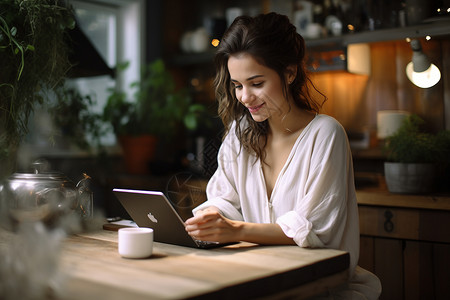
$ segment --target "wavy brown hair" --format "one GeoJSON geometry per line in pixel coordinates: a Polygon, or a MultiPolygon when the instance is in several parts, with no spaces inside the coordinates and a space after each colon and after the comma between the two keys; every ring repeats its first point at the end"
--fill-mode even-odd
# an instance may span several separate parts
{"type": "Polygon", "coordinates": [[[230,131],[232,123],[236,122],[236,134],[242,146],[248,151],[255,154],[260,158],[264,158],[264,148],[267,142],[268,126],[268,121],[258,122],[254,121],[249,111],[236,98],[233,86],[231,82],[228,67],[228,60],[230,56],[242,53],[248,53],[261,64],[277,72],[284,87],[287,87],[284,74],[289,66],[297,66],[297,72],[294,81],[289,85],[289,89],[284,91],[285,95],[291,92],[295,105],[300,108],[318,113],[326,97],[319,92],[324,98],[322,103],[316,102],[310,95],[308,85],[310,85],[317,91],[307,74],[305,66],[305,43],[303,37],[297,33],[296,28],[286,16],[275,13],[267,13],[255,17],[241,16],[236,18],[222,38],[215,57],[216,75],[214,82],[216,97],[218,101],[218,113],[225,127],[225,135],[230,131]]]}

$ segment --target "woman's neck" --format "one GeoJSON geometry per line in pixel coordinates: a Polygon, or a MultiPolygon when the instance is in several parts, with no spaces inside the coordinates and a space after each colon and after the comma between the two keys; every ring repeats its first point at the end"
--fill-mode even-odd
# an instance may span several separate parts
{"type": "Polygon", "coordinates": [[[273,117],[269,119],[270,134],[276,137],[285,137],[299,134],[315,116],[315,113],[304,110],[294,105],[292,105],[290,110],[288,110],[279,117],[273,117]]]}

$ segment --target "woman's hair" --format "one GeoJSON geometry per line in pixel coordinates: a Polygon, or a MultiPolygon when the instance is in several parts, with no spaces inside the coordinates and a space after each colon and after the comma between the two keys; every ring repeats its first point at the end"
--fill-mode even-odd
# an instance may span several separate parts
{"type": "MultiPolygon", "coordinates": [[[[291,92],[294,104],[300,108],[318,113],[321,106],[318,102],[314,101],[310,95],[308,87],[309,83],[315,89],[306,72],[305,63],[305,46],[304,39],[297,32],[295,27],[286,16],[275,13],[269,13],[254,17],[242,16],[236,18],[224,35],[220,43],[215,57],[216,75],[214,82],[216,97],[218,101],[218,113],[225,127],[225,135],[229,132],[232,123],[236,121],[236,134],[242,146],[247,150],[254,153],[260,158],[264,158],[264,147],[267,141],[268,121],[258,122],[254,121],[248,109],[236,99],[234,88],[231,82],[228,67],[228,60],[230,56],[242,53],[250,54],[259,63],[277,72],[282,82],[282,86],[287,87],[284,74],[289,66],[296,66],[295,80],[289,85],[289,91],[284,91],[285,95],[291,92]]],[[[326,101],[326,97],[319,92],[326,101]]]]}

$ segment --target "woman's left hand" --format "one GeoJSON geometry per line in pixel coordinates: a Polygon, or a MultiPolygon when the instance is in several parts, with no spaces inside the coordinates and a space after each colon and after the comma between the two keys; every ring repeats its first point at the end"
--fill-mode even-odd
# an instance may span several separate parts
{"type": "Polygon", "coordinates": [[[221,215],[217,210],[205,209],[197,212],[195,216],[185,221],[185,228],[189,235],[196,239],[206,241],[211,241],[223,243],[230,242],[236,242],[240,241],[239,235],[240,231],[240,225],[242,222],[230,220],[221,215]]]}

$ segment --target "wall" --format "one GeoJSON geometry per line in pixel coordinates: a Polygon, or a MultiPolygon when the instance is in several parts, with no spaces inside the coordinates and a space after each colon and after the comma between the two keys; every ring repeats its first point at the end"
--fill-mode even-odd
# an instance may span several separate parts
{"type": "Polygon", "coordinates": [[[433,39],[429,41],[421,40],[423,49],[430,59],[434,63],[440,68],[442,75],[441,81],[434,87],[427,89],[421,89],[413,85],[406,77],[405,68],[411,58],[412,52],[407,41],[379,42],[370,44],[371,52],[371,76],[357,75],[346,72],[334,72],[312,73],[312,79],[317,88],[329,98],[323,108],[324,113],[330,114],[336,118],[349,130],[360,130],[365,127],[372,131],[376,130],[376,119],[377,111],[395,109],[406,110],[417,114],[425,119],[431,130],[435,131],[444,129],[446,121],[450,119],[449,114],[445,115],[444,109],[450,93],[448,81],[449,69],[449,58],[445,51],[449,49],[450,39],[433,39]]]}

